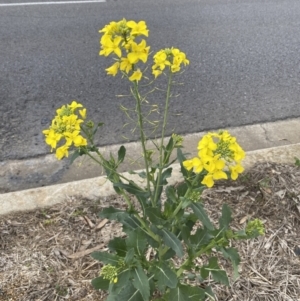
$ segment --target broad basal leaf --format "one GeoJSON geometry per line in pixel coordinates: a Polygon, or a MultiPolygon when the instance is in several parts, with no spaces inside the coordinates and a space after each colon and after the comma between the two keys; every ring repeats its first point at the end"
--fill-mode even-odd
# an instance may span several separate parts
{"type": "Polygon", "coordinates": [[[92,280],[92,285],[95,289],[100,290],[108,290],[110,282],[109,280],[105,279],[104,280],[102,276],[95,278],[92,280]]]}
{"type": "Polygon", "coordinates": [[[130,249],[132,248],[135,249],[136,253],[140,255],[142,255],[144,252],[147,246],[147,238],[145,232],[143,231],[139,228],[136,229],[132,231],[129,231],[128,236],[125,241],[123,238],[123,242],[126,243],[127,248],[130,249]]]}
{"type": "Polygon", "coordinates": [[[161,292],[164,292],[166,287],[173,288],[175,288],[177,285],[178,281],[176,273],[166,264],[164,263],[159,264],[155,265],[154,270],[154,277],[157,282],[158,287],[161,292]]]}
{"type": "Polygon", "coordinates": [[[114,251],[118,255],[122,257],[124,257],[126,253],[127,249],[126,243],[124,239],[119,237],[115,237],[115,238],[111,240],[108,244],[108,249],[109,247],[110,251],[114,251]]]}

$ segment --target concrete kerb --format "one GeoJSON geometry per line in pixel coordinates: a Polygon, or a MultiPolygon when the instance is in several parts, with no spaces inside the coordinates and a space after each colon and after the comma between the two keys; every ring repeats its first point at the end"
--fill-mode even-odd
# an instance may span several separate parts
{"type": "MultiPolygon", "coordinates": [[[[71,196],[78,196],[92,200],[98,199],[102,197],[113,195],[115,193],[111,184],[104,176],[95,178],[54,185],[50,186],[8,193],[0,195],[0,215],[7,214],[13,212],[30,210],[50,206],[64,201],[71,196]]],[[[255,163],[267,161],[281,163],[294,163],[296,157],[300,157],[300,143],[291,145],[287,145],[252,151],[247,152],[246,158],[244,161],[244,167],[249,168],[255,164],[255,163]]],[[[174,164],[172,176],[168,181],[171,185],[182,180],[180,169],[178,164],[174,164]]],[[[141,177],[124,172],[125,176],[136,181],[142,181],[141,177]]]]}
{"type": "MultiPolygon", "coordinates": [[[[274,123],[269,123],[253,125],[229,129],[232,135],[236,136],[239,142],[246,151],[246,158],[242,164],[248,169],[256,163],[265,161],[281,163],[295,163],[295,157],[300,158],[300,137],[299,133],[300,125],[300,119],[293,119],[274,123]]],[[[7,214],[13,212],[29,210],[51,206],[57,203],[62,202],[71,196],[80,196],[87,199],[94,200],[115,194],[111,184],[104,176],[87,179],[74,180],[68,177],[68,182],[49,186],[18,191],[0,194],[0,215],[7,214]]],[[[188,153],[193,157],[196,153],[196,149],[197,143],[204,133],[198,133],[184,136],[184,151],[188,153]]],[[[171,185],[182,180],[178,164],[174,164],[172,176],[168,181],[171,185]]],[[[130,157],[134,158],[141,152],[137,143],[129,143],[126,146],[130,157]]],[[[135,175],[124,172],[125,176],[135,181],[139,181],[143,185],[143,179],[135,175]]],[[[107,148],[106,151],[114,153],[119,149],[117,144],[107,148]]],[[[125,163],[125,170],[139,169],[125,163]]],[[[89,172],[92,167],[87,166],[83,163],[81,169],[86,168],[89,172]]],[[[75,171],[81,173],[77,166],[75,171]]],[[[68,170],[74,174],[74,170],[68,170]]],[[[49,161],[48,159],[41,164],[49,161]]]]}

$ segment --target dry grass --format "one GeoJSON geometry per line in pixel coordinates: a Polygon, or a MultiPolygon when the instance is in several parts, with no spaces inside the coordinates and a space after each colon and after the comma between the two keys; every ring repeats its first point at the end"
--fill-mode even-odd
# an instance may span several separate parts
{"type": "MultiPolygon", "coordinates": [[[[89,281],[97,275],[101,267],[100,263],[93,260],[89,255],[94,250],[106,250],[107,243],[112,237],[123,235],[119,224],[99,219],[96,214],[104,207],[114,205],[120,208],[124,205],[121,199],[114,197],[101,199],[96,202],[70,197],[62,204],[46,209],[1,216],[0,223],[0,300],[21,301],[87,300],[100,301],[105,300],[105,293],[93,290],[89,281]]],[[[300,169],[294,166],[265,163],[256,166],[243,175],[237,182],[219,182],[214,189],[207,190],[204,195],[206,207],[213,220],[217,221],[224,201],[232,208],[234,218],[232,226],[237,229],[243,227],[248,218],[259,218],[263,220],[267,230],[265,236],[251,241],[237,242],[234,246],[238,248],[242,261],[240,268],[240,277],[229,288],[212,283],[216,296],[216,300],[229,301],[233,300],[246,301],[261,301],[265,300],[276,301],[300,301],[300,169]]],[[[222,259],[221,264],[230,272],[230,265],[222,259]]]]}

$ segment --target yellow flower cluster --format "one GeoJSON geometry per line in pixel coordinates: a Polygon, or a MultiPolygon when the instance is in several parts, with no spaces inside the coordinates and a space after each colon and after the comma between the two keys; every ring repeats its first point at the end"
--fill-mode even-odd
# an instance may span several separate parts
{"type": "Polygon", "coordinates": [[[187,170],[193,169],[194,173],[199,173],[205,170],[206,174],[201,183],[211,188],[214,184],[214,180],[223,179],[227,179],[227,175],[225,171],[230,171],[232,180],[238,179],[238,175],[244,171],[244,169],[241,164],[241,160],[245,158],[245,153],[238,143],[236,142],[236,138],[231,136],[227,131],[221,131],[218,133],[209,133],[200,140],[198,144],[198,157],[187,160],[182,163],[187,170]]]}
{"type": "Polygon", "coordinates": [[[159,51],[155,54],[153,58],[154,60],[154,64],[152,67],[152,73],[154,74],[155,78],[160,75],[167,65],[170,69],[172,73],[179,72],[181,68],[181,64],[185,65],[189,64],[189,60],[186,57],[185,53],[176,48],[167,48],[159,51]]]}
{"type": "Polygon", "coordinates": [[[79,103],[74,101],[70,104],[64,105],[60,108],[56,110],[57,115],[54,118],[49,129],[44,130],[43,133],[45,136],[45,143],[51,146],[51,151],[56,148],[56,156],[59,160],[64,157],[68,157],[68,149],[73,143],[75,147],[87,146],[87,140],[80,135],[80,125],[84,120],[86,116],[86,109],[79,103]],[[57,146],[62,139],[65,139],[65,144],[58,147],[57,146]],[[80,115],[77,114],[77,108],[83,108],[78,110],[80,115]]]}
{"type": "Polygon", "coordinates": [[[146,41],[143,39],[139,42],[135,41],[136,37],[143,35],[148,37],[148,30],[145,21],[140,21],[137,23],[134,21],[127,21],[124,19],[118,22],[111,22],[98,32],[103,33],[103,35],[100,40],[101,48],[99,55],[108,56],[114,53],[117,57],[116,61],[113,65],[106,69],[107,74],[115,76],[118,72],[120,70],[124,72],[128,75],[130,81],[139,81],[142,77],[142,73],[139,68],[135,68],[136,64],[141,60],[144,64],[147,61],[150,47],[146,45],[146,41]]]}

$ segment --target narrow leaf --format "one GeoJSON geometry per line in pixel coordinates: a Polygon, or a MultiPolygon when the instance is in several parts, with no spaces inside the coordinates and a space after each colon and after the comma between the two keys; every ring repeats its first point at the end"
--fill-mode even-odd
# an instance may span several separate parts
{"type": "Polygon", "coordinates": [[[222,211],[222,215],[219,220],[220,229],[221,228],[226,229],[228,229],[230,223],[232,219],[231,216],[231,211],[228,205],[227,204],[223,204],[222,211]]]}
{"type": "Polygon", "coordinates": [[[105,252],[100,252],[96,251],[98,252],[93,252],[91,255],[91,257],[95,259],[104,263],[104,264],[108,264],[117,265],[121,257],[120,257],[116,255],[105,252]]]}
{"type": "Polygon", "coordinates": [[[122,163],[124,159],[126,152],[126,148],[122,145],[119,150],[118,153],[118,164],[122,163]]]}
{"type": "Polygon", "coordinates": [[[162,233],[163,240],[166,246],[167,246],[173,249],[176,253],[178,257],[183,257],[184,254],[181,242],[173,233],[166,229],[162,229],[160,232],[162,233]]]}
{"type": "Polygon", "coordinates": [[[128,250],[125,257],[124,262],[128,265],[132,264],[134,260],[134,257],[135,253],[133,248],[132,248],[128,250]]]}
{"type": "Polygon", "coordinates": [[[234,270],[234,279],[237,279],[239,275],[238,270],[238,266],[240,262],[240,257],[236,249],[234,248],[221,248],[221,250],[225,258],[229,258],[231,260],[234,270]]]}
{"type": "Polygon", "coordinates": [[[210,229],[208,230],[213,230],[214,228],[213,224],[212,224],[207,215],[204,209],[202,204],[200,203],[192,203],[190,206],[193,211],[195,214],[206,228],[210,229]]]}
{"type": "Polygon", "coordinates": [[[146,214],[151,222],[155,224],[156,225],[163,225],[167,222],[163,219],[161,212],[158,208],[150,207],[149,207],[145,209],[146,214]]]}
{"type": "Polygon", "coordinates": [[[148,278],[141,266],[137,266],[133,271],[133,281],[132,283],[135,288],[138,289],[142,296],[144,301],[148,301],[150,296],[150,287],[148,278]]]}
{"type": "Polygon", "coordinates": [[[195,234],[190,236],[190,241],[193,246],[195,250],[195,251],[199,251],[201,248],[202,247],[207,245],[210,241],[212,237],[207,230],[208,229],[204,229],[198,228],[195,234]]]}

